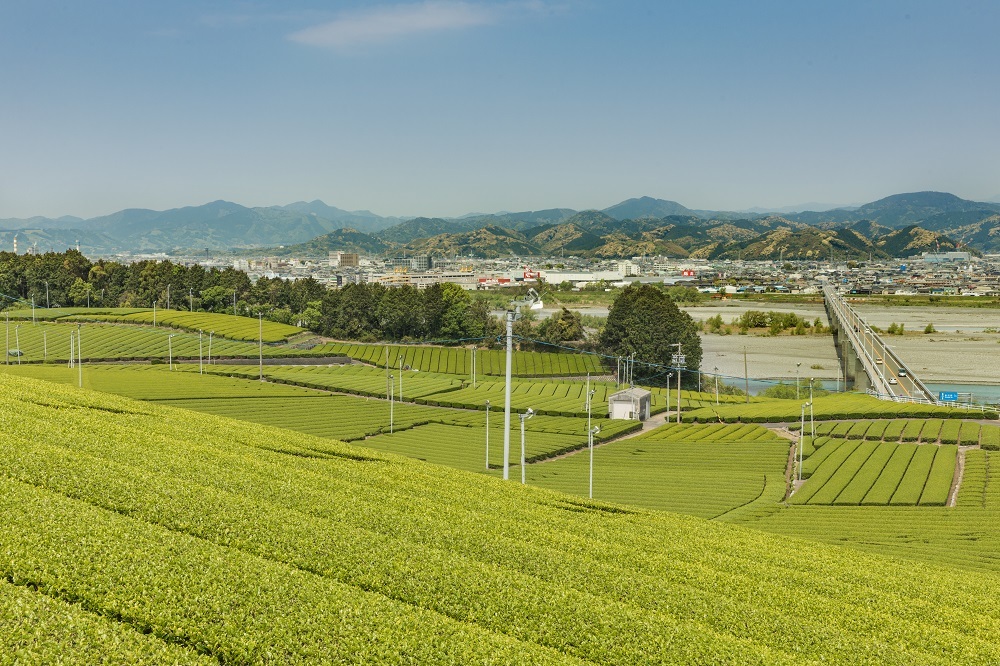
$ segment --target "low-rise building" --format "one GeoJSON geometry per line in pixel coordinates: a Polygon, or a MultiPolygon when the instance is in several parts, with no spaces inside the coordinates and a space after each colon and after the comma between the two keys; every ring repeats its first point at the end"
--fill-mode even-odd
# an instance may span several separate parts
{"type": "Polygon", "coordinates": [[[623,419],[644,421],[650,417],[651,401],[651,392],[638,387],[632,387],[612,394],[608,399],[609,419],[623,419]]]}

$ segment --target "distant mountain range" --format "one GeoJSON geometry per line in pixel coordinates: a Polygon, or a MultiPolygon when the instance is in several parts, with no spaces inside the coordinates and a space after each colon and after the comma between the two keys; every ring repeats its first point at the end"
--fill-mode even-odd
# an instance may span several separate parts
{"type": "Polygon", "coordinates": [[[21,253],[33,245],[40,251],[62,250],[79,244],[83,253],[241,251],[264,248],[273,253],[321,256],[336,250],[381,254],[401,252],[446,256],[573,255],[596,257],[615,257],[655,254],[684,257],[733,258],[823,257],[833,252],[854,256],[904,256],[927,250],[963,246],[979,252],[1000,252],[1000,203],[970,201],[942,192],[921,192],[895,195],[859,206],[786,213],[694,210],[674,201],[645,197],[629,199],[600,211],[559,208],[536,211],[468,215],[457,219],[383,217],[369,211],[346,211],[317,200],[278,206],[250,208],[224,201],[168,210],[126,209],[110,215],[85,220],[77,217],[12,219],[0,220],[0,249],[9,250],[16,233],[21,253]]]}

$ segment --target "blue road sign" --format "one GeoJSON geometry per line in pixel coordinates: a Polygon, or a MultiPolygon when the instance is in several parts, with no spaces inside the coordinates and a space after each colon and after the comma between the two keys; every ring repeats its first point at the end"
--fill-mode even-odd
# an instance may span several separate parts
{"type": "Polygon", "coordinates": [[[941,391],[943,392],[939,392],[939,401],[958,401],[958,392],[945,392],[941,391]]]}

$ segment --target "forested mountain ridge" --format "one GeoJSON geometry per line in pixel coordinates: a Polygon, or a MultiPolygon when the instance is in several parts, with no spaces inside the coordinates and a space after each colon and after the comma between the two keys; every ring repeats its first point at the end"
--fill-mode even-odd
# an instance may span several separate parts
{"type": "Polygon", "coordinates": [[[398,251],[501,256],[508,254],[577,254],[600,257],[658,254],[703,256],[757,254],[772,246],[795,255],[814,255],[832,247],[835,252],[918,251],[957,246],[988,252],[1000,251],[1000,203],[971,201],[943,192],[918,192],[894,195],[854,208],[782,214],[693,210],[673,201],[644,197],[630,199],[601,210],[576,211],[566,208],[470,215],[455,219],[420,217],[405,219],[380,216],[367,210],[347,211],[317,200],[278,206],[249,208],[226,200],[168,210],[128,209],[86,220],[70,216],[58,218],[0,219],[0,249],[10,249],[16,233],[26,249],[36,243],[39,250],[63,250],[79,241],[81,250],[87,253],[240,251],[283,246],[307,253],[321,253],[325,248],[378,254],[398,251]],[[894,231],[917,226],[932,233],[900,243],[874,241],[894,231]],[[833,234],[780,234],[778,243],[765,237],[772,231],[811,229],[833,234]],[[870,247],[838,232],[843,229],[853,230],[875,244],[870,247]]]}

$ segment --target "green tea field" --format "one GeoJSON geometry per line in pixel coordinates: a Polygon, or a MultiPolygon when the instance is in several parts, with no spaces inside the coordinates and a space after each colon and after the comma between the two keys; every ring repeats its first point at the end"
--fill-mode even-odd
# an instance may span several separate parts
{"type": "MultiPolygon", "coordinates": [[[[166,361],[172,352],[173,358],[198,359],[200,353],[206,360],[211,352],[214,359],[237,357],[242,358],[257,358],[261,350],[257,343],[237,341],[216,336],[210,340],[207,330],[200,337],[198,333],[177,332],[162,328],[90,323],[40,323],[34,326],[29,323],[15,324],[11,322],[9,344],[11,350],[20,349],[21,357],[7,356],[10,363],[66,362],[70,357],[70,335],[79,340],[79,348],[74,347],[74,357],[80,355],[85,361],[100,360],[126,361],[156,359],[166,361]]],[[[263,355],[267,357],[300,356],[319,355],[310,350],[294,348],[289,346],[264,344],[263,355]]]]}
{"type": "MultiPolygon", "coordinates": [[[[594,499],[691,514],[707,518],[715,518],[751,503],[765,495],[774,503],[784,495],[784,474],[790,444],[758,426],[742,434],[738,425],[733,432],[713,434],[714,426],[664,426],[639,437],[594,447],[594,499]]],[[[540,464],[529,470],[533,483],[543,487],[584,496],[588,496],[589,454],[585,449],[572,455],[540,464]]]]}
{"type": "Polygon", "coordinates": [[[280,342],[305,331],[299,327],[268,321],[260,322],[255,318],[222,314],[159,309],[156,313],[151,309],[125,308],[36,308],[34,312],[29,309],[11,310],[10,317],[21,322],[31,322],[33,316],[36,321],[60,321],[65,323],[88,322],[104,322],[156,326],[160,328],[185,330],[191,332],[202,330],[206,333],[213,332],[216,336],[241,341],[259,341],[261,332],[265,343],[280,342]]]}
{"type": "MultiPolygon", "coordinates": [[[[80,664],[111,663],[664,663],[796,664],[805,663],[997,663],[998,574],[984,570],[972,576],[943,564],[922,564],[691,517],[587,500],[290,431],[4,374],[0,376],[0,511],[4,527],[0,534],[0,651],[19,662],[80,664]]],[[[768,446],[764,439],[734,446],[768,446]]]]}

